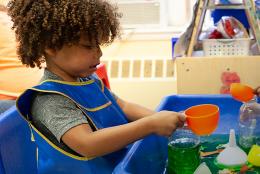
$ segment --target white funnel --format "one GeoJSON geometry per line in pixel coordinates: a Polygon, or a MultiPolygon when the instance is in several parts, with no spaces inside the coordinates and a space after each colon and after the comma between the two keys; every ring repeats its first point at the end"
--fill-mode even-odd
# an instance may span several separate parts
{"type": "Polygon", "coordinates": [[[241,149],[237,146],[235,137],[235,133],[234,129],[231,129],[230,131],[229,142],[228,146],[217,156],[217,162],[219,165],[223,165],[227,167],[236,167],[241,166],[247,163],[247,154],[241,149]]]}

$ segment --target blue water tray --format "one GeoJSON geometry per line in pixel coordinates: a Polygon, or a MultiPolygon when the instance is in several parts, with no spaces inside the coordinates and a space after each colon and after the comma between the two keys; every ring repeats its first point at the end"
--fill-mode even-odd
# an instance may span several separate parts
{"type": "MultiPolygon", "coordinates": [[[[2,114],[0,116],[0,174],[26,174],[30,173],[32,174],[36,173],[36,148],[30,139],[30,131],[26,123],[19,115],[14,106],[2,114]]],[[[163,173],[165,166],[165,162],[167,158],[167,138],[154,135],[150,135],[142,140],[140,140],[133,144],[132,147],[126,156],[115,169],[114,173],[119,174],[124,174],[128,173],[141,174],[145,172],[151,174],[158,174],[163,173]]],[[[201,104],[215,104],[219,106],[220,110],[220,120],[218,128],[214,133],[217,134],[228,134],[230,128],[237,129],[237,126],[239,109],[242,103],[236,101],[228,95],[172,95],[164,98],[157,108],[157,111],[164,110],[177,111],[182,111],[194,105],[201,104]]]]}
{"type": "Polygon", "coordinates": [[[177,111],[175,112],[183,111],[192,106],[200,104],[214,104],[219,106],[220,110],[220,119],[219,124],[217,130],[213,133],[218,134],[228,134],[230,129],[234,129],[237,130],[238,128],[238,121],[239,109],[242,104],[242,103],[235,100],[229,95],[171,95],[173,96],[168,96],[163,99],[157,109],[158,111],[162,110],[177,111]]]}

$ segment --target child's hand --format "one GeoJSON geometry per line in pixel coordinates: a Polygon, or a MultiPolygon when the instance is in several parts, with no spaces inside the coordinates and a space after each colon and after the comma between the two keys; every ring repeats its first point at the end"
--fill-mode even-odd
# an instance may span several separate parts
{"type": "Polygon", "coordinates": [[[149,117],[150,120],[151,118],[151,122],[152,128],[154,133],[160,135],[168,137],[179,127],[181,127],[183,126],[186,119],[184,114],[175,112],[167,111],[160,111],[162,112],[158,112],[149,117]]]}
{"type": "Polygon", "coordinates": [[[255,87],[254,93],[259,97],[260,97],[260,87],[259,85],[256,89],[255,87]]]}

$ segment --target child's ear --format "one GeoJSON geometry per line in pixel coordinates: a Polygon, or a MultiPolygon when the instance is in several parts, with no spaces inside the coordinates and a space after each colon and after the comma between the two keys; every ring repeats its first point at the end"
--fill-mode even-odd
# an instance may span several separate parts
{"type": "Polygon", "coordinates": [[[51,48],[47,48],[45,49],[45,53],[47,56],[51,56],[52,57],[56,55],[56,50],[51,48]]]}

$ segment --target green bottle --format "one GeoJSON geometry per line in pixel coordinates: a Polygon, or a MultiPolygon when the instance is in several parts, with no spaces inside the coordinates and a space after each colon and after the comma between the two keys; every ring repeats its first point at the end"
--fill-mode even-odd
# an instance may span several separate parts
{"type": "Polygon", "coordinates": [[[176,130],[175,133],[169,138],[168,149],[168,160],[167,173],[170,174],[193,174],[193,173],[199,165],[201,161],[200,156],[200,141],[199,137],[195,135],[185,126],[186,127],[176,130]]]}

